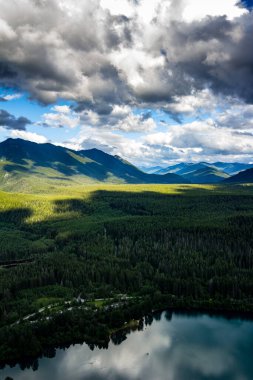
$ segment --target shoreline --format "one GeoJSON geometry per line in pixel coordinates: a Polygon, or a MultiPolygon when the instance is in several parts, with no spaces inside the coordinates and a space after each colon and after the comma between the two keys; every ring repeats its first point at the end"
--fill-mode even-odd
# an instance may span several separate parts
{"type": "Polygon", "coordinates": [[[203,315],[207,315],[211,317],[219,317],[229,319],[237,319],[253,321],[253,311],[242,311],[225,308],[217,308],[213,307],[208,309],[202,305],[203,307],[194,305],[190,306],[175,306],[157,307],[144,313],[138,318],[132,318],[120,326],[111,328],[107,325],[107,332],[102,339],[94,339],[90,336],[86,335],[83,339],[71,340],[67,340],[54,345],[48,346],[39,353],[34,356],[24,355],[2,361],[0,359],[0,370],[8,366],[12,367],[18,365],[24,366],[26,368],[30,368],[38,360],[44,357],[54,358],[56,350],[61,349],[66,349],[72,345],[81,344],[86,344],[91,347],[97,346],[97,347],[106,349],[109,343],[115,339],[120,338],[120,334],[122,334],[123,340],[126,339],[126,335],[132,331],[141,330],[143,327],[145,318],[152,318],[157,314],[161,314],[164,312],[169,312],[172,314],[179,314],[192,316],[203,315]],[[52,356],[48,355],[50,352],[52,356]]]}

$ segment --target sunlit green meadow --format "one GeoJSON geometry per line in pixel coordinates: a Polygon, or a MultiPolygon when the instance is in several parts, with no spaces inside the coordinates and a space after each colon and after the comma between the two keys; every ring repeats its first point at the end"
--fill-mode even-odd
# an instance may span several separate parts
{"type": "MultiPolygon", "coordinates": [[[[10,212],[12,210],[29,210],[29,214],[24,217],[23,222],[30,224],[45,221],[72,219],[74,223],[80,217],[91,220],[96,220],[106,215],[109,217],[114,215],[118,217],[119,213],[112,211],[103,197],[98,198],[98,194],[107,194],[111,197],[121,197],[122,201],[131,195],[142,202],[148,197],[155,199],[159,195],[169,196],[168,200],[174,196],[191,198],[206,197],[221,195],[232,196],[249,196],[253,195],[253,185],[247,185],[226,186],[216,185],[172,185],[142,184],[138,185],[120,184],[97,184],[75,185],[70,186],[65,186],[59,185],[52,188],[44,188],[42,194],[21,192],[12,192],[0,191],[0,213],[10,212]],[[78,203],[75,208],[63,205],[67,202],[76,201],[91,207],[87,214],[78,208],[78,203]]],[[[193,214],[197,211],[192,209],[193,214]]]]}

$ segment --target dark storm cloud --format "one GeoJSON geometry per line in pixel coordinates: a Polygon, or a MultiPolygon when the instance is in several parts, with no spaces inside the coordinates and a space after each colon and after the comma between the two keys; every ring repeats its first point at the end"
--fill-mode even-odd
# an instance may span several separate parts
{"type": "MultiPolygon", "coordinates": [[[[99,0],[89,1],[21,0],[13,5],[4,0],[0,0],[2,24],[0,30],[0,84],[19,88],[29,92],[31,97],[45,104],[54,103],[59,97],[77,102],[76,111],[81,111],[88,106],[99,114],[110,114],[114,104],[130,104],[138,106],[151,106],[160,107],[164,103],[173,103],[173,97],[189,95],[194,90],[211,89],[214,93],[238,97],[249,103],[253,103],[253,17],[251,12],[229,21],[226,17],[207,17],[197,22],[184,22],[180,18],[183,3],[179,1],[167,1],[168,7],[167,14],[162,9],[163,0],[158,5],[151,23],[144,28],[140,15],[134,12],[131,16],[111,14],[108,10],[101,7],[99,0]]],[[[132,7],[138,7],[139,1],[129,1],[132,7]]],[[[243,3],[250,7],[248,0],[243,3]]]]}
{"type": "Polygon", "coordinates": [[[26,130],[26,125],[32,124],[31,123],[31,121],[25,117],[22,116],[17,118],[15,116],[4,110],[0,110],[0,126],[1,126],[7,129],[14,130],[26,130]]]}
{"type": "MultiPolygon", "coordinates": [[[[152,87],[146,85],[137,89],[139,98],[147,102],[152,102],[171,101],[171,96],[180,96],[190,94],[193,89],[201,90],[205,88],[211,88],[214,93],[228,95],[238,97],[250,103],[253,103],[253,41],[252,37],[253,33],[253,21],[252,14],[247,14],[234,21],[227,20],[225,16],[221,17],[208,17],[199,22],[186,23],[182,22],[173,22],[169,27],[164,29],[163,34],[164,38],[161,42],[161,46],[154,46],[154,49],[159,48],[159,52],[162,52],[166,62],[163,68],[153,72],[153,78],[152,87]]],[[[148,75],[146,79],[148,82],[148,75]]]]}
{"type": "Polygon", "coordinates": [[[10,64],[9,64],[5,62],[1,62],[1,57],[0,59],[0,78],[7,79],[13,78],[17,76],[17,74],[13,69],[10,64]]]}
{"type": "Polygon", "coordinates": [[[120,46],[128,46],[131,41],[131,34],[130,21],[125,17],[119,17],[111,16],[109,12],[101,9],[98,0],[92,2],[84,0],[76,10],[74,3],[69,1],[70,11],[67,2],[60,3],[56,1],[28,1],[22,0],[16,4],[16,11],[5,2],[0,0],[1,16],[5,21],[4,40],[0,47],[0,74],[0,81],[3,85],[14,86],[30,92],[32,98],[38,99],[42,103],[52,103],[59,97],[74,99],[78,101],[101,98],[114,103],[128,92],[124,89],[127,85],[119,77],[118,70],[113,66],[108,58],[107,54],[120,46]],[[26,11],[21,21],[19,15],[26,4],[26,11]]]}
{"type": "Polygon", "coordinates": [[[201,90],[205,88],[212,89],[214,93],[238,97],[249,103],[253,103],[253,41],[252,37],[253,33],[253,21],[252,14],[247,14],[234,21],[227,20],[225,16],[219,17],[208,17],[201,21],[189,23],[181,22],[173,22],[169,27],[164,29],[162,33],[164,37],[161,41],[161,46],[157,45],[153,48],[160,51],[165,58],[165,63],[164,67],[150,73],[145,79],[148,84],[148,77],[153,79],[152,86],[145,85],[137,89],[139,99],[144,101],[153,103],[162,101],[171,102],[171,96],[180,96],[190,94],[193,89],[201,90]]]}
{"type": "Polygon", "coordinates": [[[105,102],[99,102],[93,103],[88,101],[86,102],[80,102],[75,105],[71,106],[71,107],[74,111],[78,113],[87,110],[92,110],[98,114],[99,115],[108,115],[112,112],[113,108],[111,105],[105,102]]]}
{"type": "Polygon", "coordinates": [[[181,53],[175,48],[175,57],[180,57],[177,63],[177,70],[188,75],[193,81],[193,86],[200,89],[207,85],[216,93],[222,93],[227,95],[240,97],[247,102],[253,103],[253,41],[252,37],[253,33],[253,23],[252,14],[241,17],[238,21],[232,22],[228,21],[225,17],[207,18],[202,22],[176,26],[173,34],[175,43],[186,48],[186,52],[181,53]]]}

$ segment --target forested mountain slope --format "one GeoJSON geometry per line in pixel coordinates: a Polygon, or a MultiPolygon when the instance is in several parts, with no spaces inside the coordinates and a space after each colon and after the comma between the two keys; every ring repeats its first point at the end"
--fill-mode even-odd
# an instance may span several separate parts
{"type": "Polygon", "coordinates": [[[38,144],[20,139],[8,139],[0,144],[0,185],[3,189],[12,190],[19,190],[26,187],[31,188],[35,182],[42,187],[46,183],[60,185],[58,184],[68,185],[73,182],[80,183],[96,183],[101,182],[124,183],[187,183],[189,181],[175,174],[169,174],[162,176],[144,173],[133,165],[117,156],[113,156],[96,149],[77,151],[50,144],[38,144]]]}
{"type": "Polygon", "coordinates": [[[248,169],[244,171],[240,172],[237,174],[233,176],[232,176],[224,181],[226,183],[253,183],[253,167],[252,169],[248,169]]]}

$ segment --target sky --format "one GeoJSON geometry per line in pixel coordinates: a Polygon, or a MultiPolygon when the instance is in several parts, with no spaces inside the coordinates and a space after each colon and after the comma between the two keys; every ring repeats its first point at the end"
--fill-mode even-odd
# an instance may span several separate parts
{"type": "Polygon", "coordinates": [[[111,154],[120,156],[139,166],[165,166],[175,162],[224,161],[253,162],[253,0],[30,0],[0,0],[0,142],[9,137],[20,138],[40,143],[48,142],[76,150],[96,148],[111,154]]]}

